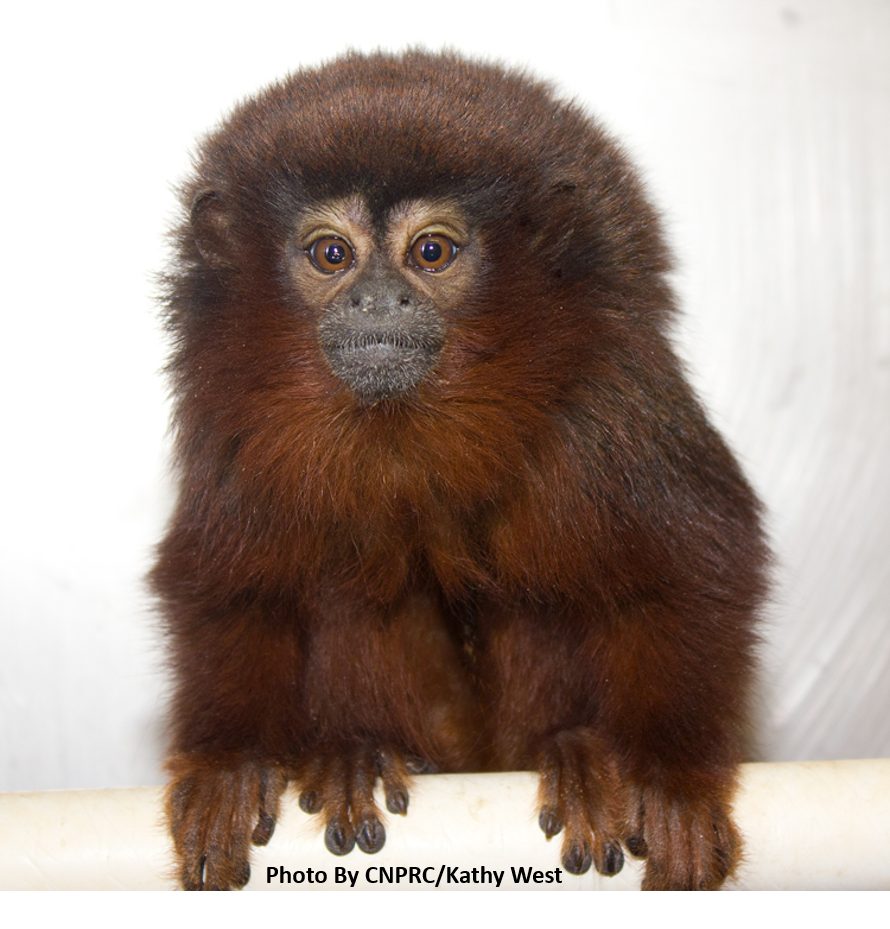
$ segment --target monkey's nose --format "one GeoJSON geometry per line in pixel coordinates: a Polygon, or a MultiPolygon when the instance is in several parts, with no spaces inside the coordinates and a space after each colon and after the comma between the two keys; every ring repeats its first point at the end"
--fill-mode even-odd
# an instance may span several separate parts
{"type": "Polygon", "coordinates": [[[411,294],[406,290],[398,291],[374,288],[367,291],[352,292],[349,303],[354,311],[380,318],[390,315],[398,315],[413,310],[415,304],[411,294]]]}

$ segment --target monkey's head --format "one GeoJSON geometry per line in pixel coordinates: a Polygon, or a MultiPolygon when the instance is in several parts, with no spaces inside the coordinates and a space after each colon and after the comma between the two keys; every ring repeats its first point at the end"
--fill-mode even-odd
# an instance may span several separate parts
{"type": "MultiPolygon", "coordinates": [[[[616,362],[633,333],[659,329],[670,314],[671,298],[663,279],[668,262],[654,214],[622,152],[582,111],[524,75],[453,56],[411,52],[401,55],[348,55],[321,69],[300,71],[243,104],[201,145],[193,178],[182,189],[187,218],[178,231],[178,260],[169,280],[169,320],[178,344],[173,363],[181,434],[187,447],[216,445],[218,458],[230,463],[264,436],[265,451],[243,467],[262,468],[299,448],[327,449],[312,463],[286,465],[304,475],[330,466],[341,448],[343,461],[368,460],[350,446],[385,441],[408,457],[411,443],[445,479],[455,443],[436,452],[439,432],[457,431],[484,467],[496,467],[481,449],[541,428],[550,412],[571,404],[574,393],[616,362]]],[[[391,478],[395,470],[391,459],[378,467],[391,478]]],[[[463,462],[463,483],[474,469],[463,462]]]]}

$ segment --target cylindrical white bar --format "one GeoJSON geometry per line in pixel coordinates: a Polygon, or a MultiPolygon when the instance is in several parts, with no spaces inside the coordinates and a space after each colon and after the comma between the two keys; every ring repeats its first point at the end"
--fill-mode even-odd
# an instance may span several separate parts
{"type": "MultiPolygon", "coordinates": [[[[503,774],[426,776],[415,779],[408,817],[386,816],[387,840],[383,851],[370,857],[357,851],[339,859],[325,850],[318,819],[300,812],[294,791],[288,792],[274,837],[267,847],[254,849],[249,890],[378,888],[517,889],[638,889],[643,865],[628,858],[622,873],[610,879],[592,872],[577,878],[559,868],[559,836],[547,843],[538,827],[535,808],[537,780],[532,773],[503,774]]],[[[728,889],[890,889],[890,758],[886,760],[745,765],[736,805],[737,822],[745,836],[746,860],[728,889]]],[[[119,790],[0,794],[0,889],[174,889],[169,841],[162,821],[160,788],[119,790]]]]}

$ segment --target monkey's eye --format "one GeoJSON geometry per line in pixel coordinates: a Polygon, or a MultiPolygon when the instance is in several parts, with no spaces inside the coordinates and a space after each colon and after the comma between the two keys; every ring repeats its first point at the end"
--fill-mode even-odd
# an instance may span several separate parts
{"type": "Polygon", "coordinates": [[[427,234],[421,236],[411,245],[408,256],[410,263],[416,268],[426,271],[439,271],[448,266],[454,259],[458,250],[458,246],[443,234],[427,234]]]}
{"type": "Polygon", "coordinates": [[[331,274],[346,270],[354,263],[354,251],[347,241],[341,238],[332,236],[325,236],[315,241],[308,249],[307,253],[312,263],[324,273],[331,274]]]}

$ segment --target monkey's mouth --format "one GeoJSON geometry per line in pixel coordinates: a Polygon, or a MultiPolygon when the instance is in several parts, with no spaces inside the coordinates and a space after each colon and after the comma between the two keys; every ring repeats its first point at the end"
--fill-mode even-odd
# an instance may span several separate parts
{"type": "Polygon", "coordinates": [[[323,341],[322,347],[334,373],[365,400],[372,400],[397,397],[409,391],[422,381],[437,359],[442,347],[442,340],[437,338],[413,339],[400,334],[385,332],[381,333],[366,333],[341,341],[323,341]]]}
{"type": "Polygon", "coordinates": [[[364,363],[399,364],[401,358],[417,348],[410,343],[387,334],[366,336],[345,344],[340,347],[341,352],[345,355],[351,354],[364,359],[364,363]]]}

